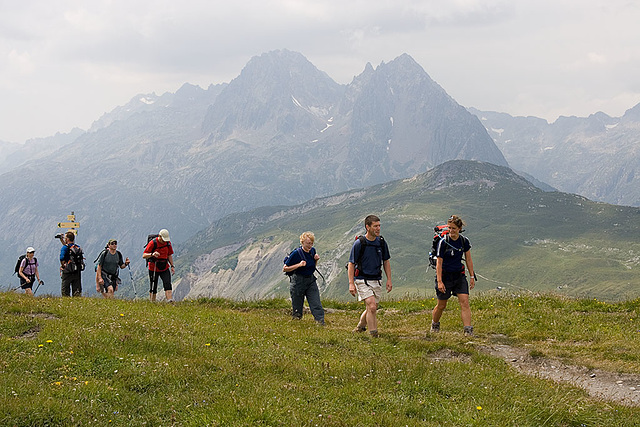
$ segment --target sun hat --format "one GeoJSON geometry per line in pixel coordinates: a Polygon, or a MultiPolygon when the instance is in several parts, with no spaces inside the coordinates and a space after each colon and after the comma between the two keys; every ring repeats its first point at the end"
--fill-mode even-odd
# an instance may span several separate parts
{"type": "Polygon", "coordinates": [[[170,240],[170,238],[169,233],[167,229],[162,229],[161,231],[160,229],[159,235],[162,239],[164,241],[169,242],[170,240]]]}
{"type": "Polygon", "coordinates": [[[26,253],[36,252],[35,251],[35,249],[33,247],[29,247],[26,249],[26,253]]]}

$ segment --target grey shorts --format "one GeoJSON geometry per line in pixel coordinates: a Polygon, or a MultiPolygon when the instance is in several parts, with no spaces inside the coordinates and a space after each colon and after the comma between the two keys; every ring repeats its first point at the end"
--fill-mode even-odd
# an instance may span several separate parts
{"type": "Polygon", "coordinates": [[[382,293],[382,288],[380,280],[365,279],[357,279],[354,281],[358,296],[358,300],[361,301],[374,295],[376,303],[379,303],[382,293]]]}
{"type": "Polygon", "coordinates": [[[116,275],[111,275],[107,273],[104,271],[102,271],[101,276],[104,282],[102,286],[102,292],[106,292],[109,286],[113,287],[113,291],[117,290],[118,285],[121,283],[121,279],[116,275]]]}

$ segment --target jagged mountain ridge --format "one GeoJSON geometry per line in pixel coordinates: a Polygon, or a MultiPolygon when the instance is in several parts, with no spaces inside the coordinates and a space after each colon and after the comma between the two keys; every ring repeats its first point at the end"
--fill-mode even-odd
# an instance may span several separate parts
{"type": "Polygon", "coordinates": [[[482,122],[513,168],[525,172],[562,191],[577,193],[594,200],[623,205],[640,206],[640,104],[628,110],[622,117],[611,117],[601,112],[585,117],[561,117],[551,124],[545,120],[533,117],[513,117],[504,113],[488,112],[470,109],[482,122]]]}
{"type": "Polygon", "coordinates": [[[476,118],[455,103],[407,54],[375,69],[370,66],[349,85],[338,85],[298,53],[278,50],[252,59],[239,76],[227,85],[211,86],[206,90],[187,84],[174,94],[135,96],[129,104],[100,118],[88,132],[45,158],[33,160],[4,175],[0,187],[0,199],[9,208],[0,213],[0,223],[9,231],[2,238],[1,262],[7,272],[14,257],[30,244],[42,251],[43,270],[54,279],[59,243],[52,240],[56,225],[74,210],[81,225],[79,241],[89,255],[99,252],[108,238],[116,237],[135,262],[148,234],[166,226],[178,242],[227,214],[267,205],[300,203],[311,198],[378,183],[424,171],[444,159],[439,151],[423,147],[446,146],[448,157],[478,159],[507,164],[476,118]]]}
{"type": "Polygon", "coordinates": [[[342,299],[348,298],[344,266],[355,235],[363,232],[363,218],[372,212],[382,218],[382,232],[390,247],[395,295],[433,294],[433,271],[425,273],[433,228],[453,213],[460,214],[467,223],[465,234],[471,239],[474,264],[481,277],[476,291],[495,290],[497,286],[510,292],[554,291],[570,295],[612,299],[638,297],[638,292],[634,284],[639,279],[640,227],[637,221],[640,209],[592,202],[580,196],[564,193],[542,191],[509,169],[487,163],[457,160],[447,162],[414,177],[338,194],[291,207],[267,207],[222,218],[185,244],[179,255],[182,264],[174,294],[175,298],[222,297],[249,299],[288,295],[288,280],[281,271],[283,257],[298,244],[298,235],[307,229],[316,233],[316,248],[320,256],[318,268],[327,280],[319,282],[323,296],[342,299]]]}

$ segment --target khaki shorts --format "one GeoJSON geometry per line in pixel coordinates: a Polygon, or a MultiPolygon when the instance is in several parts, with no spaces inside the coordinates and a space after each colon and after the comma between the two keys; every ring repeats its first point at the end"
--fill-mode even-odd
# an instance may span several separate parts
{"type": "Polygon", "coordinates": [[[374,295],[376,303],[379,303],[382,293],[381,280],[373,280],[367,279],[366,281],[363,279],[355,279],[355,284],[358,296],[358,300],[361,301],[374,295]]]}

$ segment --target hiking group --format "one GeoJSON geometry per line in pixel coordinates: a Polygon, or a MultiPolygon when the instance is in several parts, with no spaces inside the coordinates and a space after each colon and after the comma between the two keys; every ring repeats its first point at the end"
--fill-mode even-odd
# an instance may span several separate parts
{"type": "MultiPolygon", "coordinates": [[[[430,259],[436,272],[435,283],[437,303],[432,312],[431,332],[436,333],[440,331],[440,319],[446,307],[449,298],[453,295],[457,297],[460,304],[464,335],[473,335],[473,331],[469,301],[469,291],[475,287],[475,275],[470,251],[471,245],[468,239],[460,234],[465,223],[459,216],[452,215],[445,226],[436,227],[430,259]],[[467,281],[463,260],[467,264],[471,285],[467,281]]],[[[365,309],[360,316],[354,331],[360,333],[368,330],[371,337],[378,337],[377,309],[383,293],[382,272],[386,275],[385,289],[387,293],[391,292],[392,284],[389,247],[381,234],[381,219],[373,214],[365,218],[364,224],[366,233],[356,238],[351,248],[348,262],[346,266],[349,285],[349,293],[365,303],[365,309]]],[[[312,232],[306,231],[300,237],[300,246],[292,251],[284,260],[283,271],[290,276],[290,293],[292,305],[292,318],[302,319],[304,298],[306,297],[311,312],[316,322],[321,325],[325,324],[324,313],[316,280],[314,274],[319,256],[314,249],[315,237],[312,232]]]]}
{"type": "MultiPolygon", "coordinates": [[[[464,335],[473,335],[468,292],[476,286],[469,239],[460,234],[465,223],[459,216],[451,215],[446,225],[436,227],[429,259],[431,265],[435,270],[435,288],[437,303],[432,312],[431,332],[436,333],[440,331],[440,319],[452,294],[459,299],[464,335]],[[463,260],[468,270],[469,278],[468,283],[463,260]]],[[[370,214],[364,220],[365,234],[357,237],[352,245],[346,267],[350,294],[366,304],[353,332],[368,332],[373,337],[378,337],[377,309],[383,293],[382,271],[386,277],[384,288],[388,294],[392,289],[390,253],[387,243],[381,235],[381,218],[370,214]]],[[[307,230],[300,237],[300,246],[292,251],[284,260],[283,270],[290,278],[290,293],[293,318],[298,320],[303,317],[304,301],[306,297],[312,316],[319,325],[325,325],[325,319],[315,272],[319,256],[314,248],[315,234],[307,230]]],[[[156,302],[158,283],[161,278],[166,301],[173,302],[172,277],[175,272],[172,247],[168,230],[162,229],[159,233],[149,235],[142,256],[146,260],[150,284],[149,299],[156,302]]],[[[56,236],[63,245],[60,251],[61,296],[82,296],[81,273],[85,267],[83,250],[75,243],[75,232],[70,231],[56,236]]],[[[106,298],[113,298],[121,281],[118,276],[119,270],[129,267],[130,261],[117,250],[117,240],[111,239],[95,260],[96,280],[96,291],[106,298]]],[[[32,289],[34,283],[41,283],[34,247],[28,247],[26,253],[19,258],[16,268],[22,289],[29,295],[35,295],[32,289]]]]}
{"type": "MultiPolygon", "coordinates": [[[[173,253],[168,230],[162,229],[159,233],[150,235],[142,256],[147,262],[150,280],[150,286],[149,297],[152,302],[156,300],[158,279],[162,279],[166,300],[172,302],[172,294],[171,275],[176,272],[173,260],[173,253]]],[[[71,230],[54,236],[62,243],[59,258],[60,263],[61,293],[63,297],[73,296],[77,297],[82,295],[82,286],[81,279],[85,266],[85,258],[82,248],[75,243],[76,234],[71,230]]],[[[96,273],[95,277],[96,291],[106,298],[112,299],[120,284],[119,271],[130,266],[130,258],[124,258],[121,252],[117,248],[118,243],[116,239],[110,239],[105,247],[94,261],[96,273]]],[[[40,278],[38,269],[39,265],[33,247],[28,247],[25,255],[20,256],[16,264],[15,270],[20,280],[20,287],[25,290],[25,295],[36,296],[32,286],[38,282],[38,287],[44,283],[40,278]]],[[[133,275],[129,269],[131,280],[133,285],[133,275]]]]}

